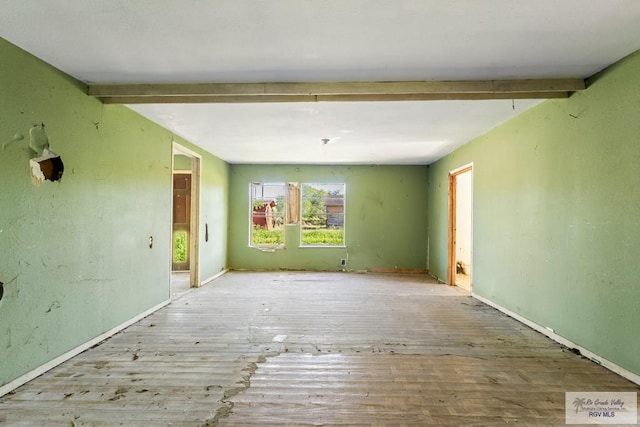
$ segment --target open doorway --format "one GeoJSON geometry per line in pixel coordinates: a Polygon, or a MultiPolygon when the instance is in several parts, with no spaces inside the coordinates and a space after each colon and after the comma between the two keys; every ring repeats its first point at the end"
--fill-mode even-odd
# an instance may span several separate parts
{"type": "Polygon", "coordinates": [[[448,285],[455,285],[470,291],[472,286],[472,260],[473,256],[472,249],[472,190],[473,186],[472,173],[472,165],[468,165],[450,172],[449,177],[449,239],[448,248],[449,252],[448,269],[448,285]]]}
{"type": "Polygon", "coordinates": [[[199,235],[200,171],[201,157],[196,153],[174,142],[173,147],[172,209],[171,264],[171,297],[175,298],[192,288],[199,286],[199,235]]]}

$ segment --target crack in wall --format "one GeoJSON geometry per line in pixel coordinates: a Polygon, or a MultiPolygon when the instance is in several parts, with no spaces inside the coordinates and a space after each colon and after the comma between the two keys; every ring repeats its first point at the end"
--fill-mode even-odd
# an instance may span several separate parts
{"type": "Polygon", "coordinates": [[[242,386],[226,388],[223,393],[223,398],[218,401],[223,405],[219,408],[218,408],[212,418],[205,420],[201,427],[217,427],[220,419],[229,417],[233,412],[234,402],[231,400],[238,394],[248,389],[251,385],[251,377],[254,375],[258,368],[258,364],[265,363],[268,357],[275,357],[280,355],[280,352],[275,352],[264,355],[260,355],[255,362],[251,362],[240,371],[244,372],[241,380],[236,383],[242,386]]]}

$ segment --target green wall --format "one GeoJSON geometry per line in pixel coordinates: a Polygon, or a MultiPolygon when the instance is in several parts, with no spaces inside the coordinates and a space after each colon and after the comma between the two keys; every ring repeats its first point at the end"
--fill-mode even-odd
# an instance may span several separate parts
{"type": "Polygon", "coordinates": [[[340,260],[348,257],[347,269],[357,271],[372,269],[426,269],[426,235],[427,229],[425,184],[427,179],[427,166],[313,166],[291,165],[231,165],[229,239],[229,266],[235,269],[278,269],[341,270],[340,260]],[[285,248],[271,252],[264,252],[248,246],[249,220],[249,186],[251,182],[346,183],[345,228],[346,248],[299,248],[299,226],[287,226],[285,237],[285,248]]]}
{"type": "Polygon", "coordinates": [[[638,278],[640,249],[640,53],[636,53],[606,70],[593,79],[588,89],[565,100],[546,101],[484,135],[430,166],[429,171],[429,211],[430,271],[440,277],[446,278],[447,250],[447,172],[470,162],[474,163],[473,250],[473,288],[474,292],[542,326],[551,328],[558,334],[636,374],[640,374],[640,282],[638,278]]]}
{"type": "Polygon", "coordinates": [[[184,155],[176,154],[174,156],[173,165],[173,169],[176,171],[192,170],[192,162],[191,158],[184,155]]]}
{"type": "MultiPolygon", "coordinates": [[[[0,38],[0,206],[0,281],[4,283],[4,295],[0,302],[0,386],[113,328],[169,298],[171,187],[172,143],[174,139],[188,147],[192,146],[123,106],[105,105],[86,95],[84,86],[0,38]],[[29,129],[43,122],[52,148],[64,160],[65,172],[60,182],[44,182],[39,188],[32,183],[29,170],[29,129]],[[149,236],[153,236],[153,248],[149,248],[149,236]]],[[[226,200],[228,192],[228,166],[211,155],[203,157],[203,221],[215,224],[213,238],[204,246],[201,277],[212,275],[226,265],[226,200]]]]}

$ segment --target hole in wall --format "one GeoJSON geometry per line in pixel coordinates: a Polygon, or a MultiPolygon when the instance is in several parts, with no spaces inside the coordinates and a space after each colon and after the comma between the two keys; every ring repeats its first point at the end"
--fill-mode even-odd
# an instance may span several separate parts
{"type": "Polygon", "coordinates": [[[32,180],[37,187],[46,180],[51,181],[59,181],[63,175],[64,169],[64,165],[61,158],[55,153],[49,149],[49,140],[45,130],[44,124],[32,126],[29,132],[30,136],[30,141],[29,146],[32,151],[36,153],[36,157],[30,159],[30,166],[32,180]]]}
{"type": "Polygon", "coordinates": [[[37,185],[46,180],[55,182],[60,180],[64,171],[64,165],[60,157],[47,149],[44,150],[43,156],[36,158],[30,160],[31,172],[32,178],[37,185]]]}
{"type": "Polygon", "coordinates": [[[0,282],[0,300],[2,300],[4,292],[4,283],[2,282],[0,282]]]}

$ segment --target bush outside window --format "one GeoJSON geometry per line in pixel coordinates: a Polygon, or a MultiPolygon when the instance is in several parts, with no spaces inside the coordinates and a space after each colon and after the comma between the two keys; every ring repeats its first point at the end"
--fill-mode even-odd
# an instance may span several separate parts
{"type": "Polygon", "coordinates": [[[301,246],[344,246],[345,242],[344,233],[345,207],[345,184],[334,184],[319,183],[315,184],[302,184],[301,189],[301,246]]]}

